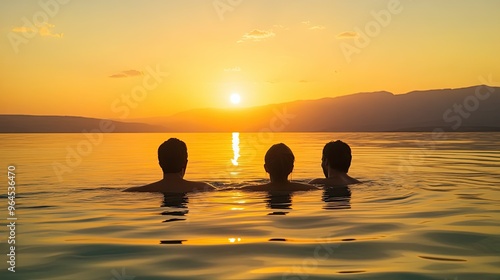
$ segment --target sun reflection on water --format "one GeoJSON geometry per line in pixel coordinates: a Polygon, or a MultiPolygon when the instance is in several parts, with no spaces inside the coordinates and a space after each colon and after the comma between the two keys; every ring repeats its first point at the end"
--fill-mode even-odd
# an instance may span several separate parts
{"type": "Polygon", "coordinates": [[[231,243],[240,242],[241,240],[241,238],[228,238],[229,242],[231,243]]]}
{"type": "Polygon", "coordinates": [[[238,166],[238,159],[240,156],[240,146],[239,148],[240,141],[239,136],[239,132],[233,132],[232,135],[232,141],[233,157],[231,160],[231,161],[234,166],[238,166]]]}

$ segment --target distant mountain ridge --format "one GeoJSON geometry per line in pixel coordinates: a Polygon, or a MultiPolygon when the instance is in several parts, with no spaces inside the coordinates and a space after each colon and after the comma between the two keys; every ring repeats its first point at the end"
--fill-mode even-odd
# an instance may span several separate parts
{"type": "Polygon", "coordinates": [[[480,85],[466,88],[417,91],[397,95],[384,91],[352,94],[338,97],[298,101],[257,107],[236,109],[196,109],[176,114],[168,117],[139,119],[135,121],[165,125],[169,130],[182,132],[197,131],[227,131],[254,132],[270,130],[277,131],[306,132],[324,132],[335,131],[339,132],[372,131],[432,131],[436,128],[440,128],[446,131],[500,131],[500,87],[492,87],[480,85]],[[276,123],[276,118],[283,118],[283,113],[289,117],[280,124],[276,123]]]}
{"type": "Polygon", "coordinates": [[[0,115],[0,133],[78,133],[95,130],[106,133],[115,132],[155,132],[163,130],[165,129],[163,127],[154,125],[139,123],[131,123],[101,119],[70,116],[46,116],[24,115],[0,115]]]}
{"type": "MultiPolygon", "coordinates": [[[[479,85],[465,88],[416,91],[395,95],[386,91],[359,93],[337,97],[314,100],[304,100],[278,104],[246,108],[220,109],[215,108],[195,109],[164,117],[135,119],[124,121],[113,121],[115,128],[112,132],[228,132],[232,131],[247,132],[272,131],[279,132],[337,132],[418,131],[432,131],[437,128],[446,131],[500,131],[500,87],[479,85]]],[[[99,128],[100,119],[76,117],[48,116],[0,115],[0,133],[11,132],[79,132],[99,128]]]]}

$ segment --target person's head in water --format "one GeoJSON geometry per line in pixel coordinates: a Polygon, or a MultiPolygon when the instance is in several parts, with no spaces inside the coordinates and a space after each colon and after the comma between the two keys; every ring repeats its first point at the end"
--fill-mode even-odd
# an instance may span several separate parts
{"type": "Polygon", "coordinates": [[[294,167],[294,162],[295,158],[290,148],[283,143],[279,143],[272,146],[267,152],[265,156],[265,162],[264,167],[266,172],[270,174],[271,181],[288,181],[288,176],[292,171],[294,167]]]}
{"type": "Polygon", "coordinates": [[[344,173],[348,173],[349,168],[351,164],[352,157],[351,152],[349,145],[339,140],[327,143],[324,147],[322,157],[322,166],[325,177],[328,177],[328,168],[344,173]]]}
{"type": "Polygon", "coordinates": [[[159,164],[162,169],[164,174],[169,173],[181,173],[184,175],[188,160],[187,148],[186,144],[182,141],[176,138],[170,138],[159,146],[158,151],[158,156],[159,164]]]}

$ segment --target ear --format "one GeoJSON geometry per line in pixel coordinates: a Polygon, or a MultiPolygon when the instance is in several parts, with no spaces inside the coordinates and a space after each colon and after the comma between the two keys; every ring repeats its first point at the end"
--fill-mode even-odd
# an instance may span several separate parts
{"type": "Polygon", "coordinates": [[[264,168],[267,173],[269,173],[268,169],[267,164],[264,164],[264,168]]]}

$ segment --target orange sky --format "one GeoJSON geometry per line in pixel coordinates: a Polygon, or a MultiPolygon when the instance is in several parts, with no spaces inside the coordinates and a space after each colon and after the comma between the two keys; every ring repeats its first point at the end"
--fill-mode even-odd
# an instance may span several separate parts
{"type": "Polygon", "coordinates": [[[118,118],[127,107],[129,118],[168,115],[193,108],[235,106],[228,101],[232,93],[241,94],[241,106],[253,106],[297,100],[339,96],[356,92],[385,90],[400,93],[421,89],[470,86],[482,83],[479,78],[491,76],[490,85],[500,85],[500,35],[499,1],[407,1],[403,0],[329,1],[325,0],[307,1],[192,0],[174,1],[76,1],[60,0],[26,1],[0,2],[0,30],[4,39],[0,41],[0,105],[0,114],[42,114],[118,118]]]}

